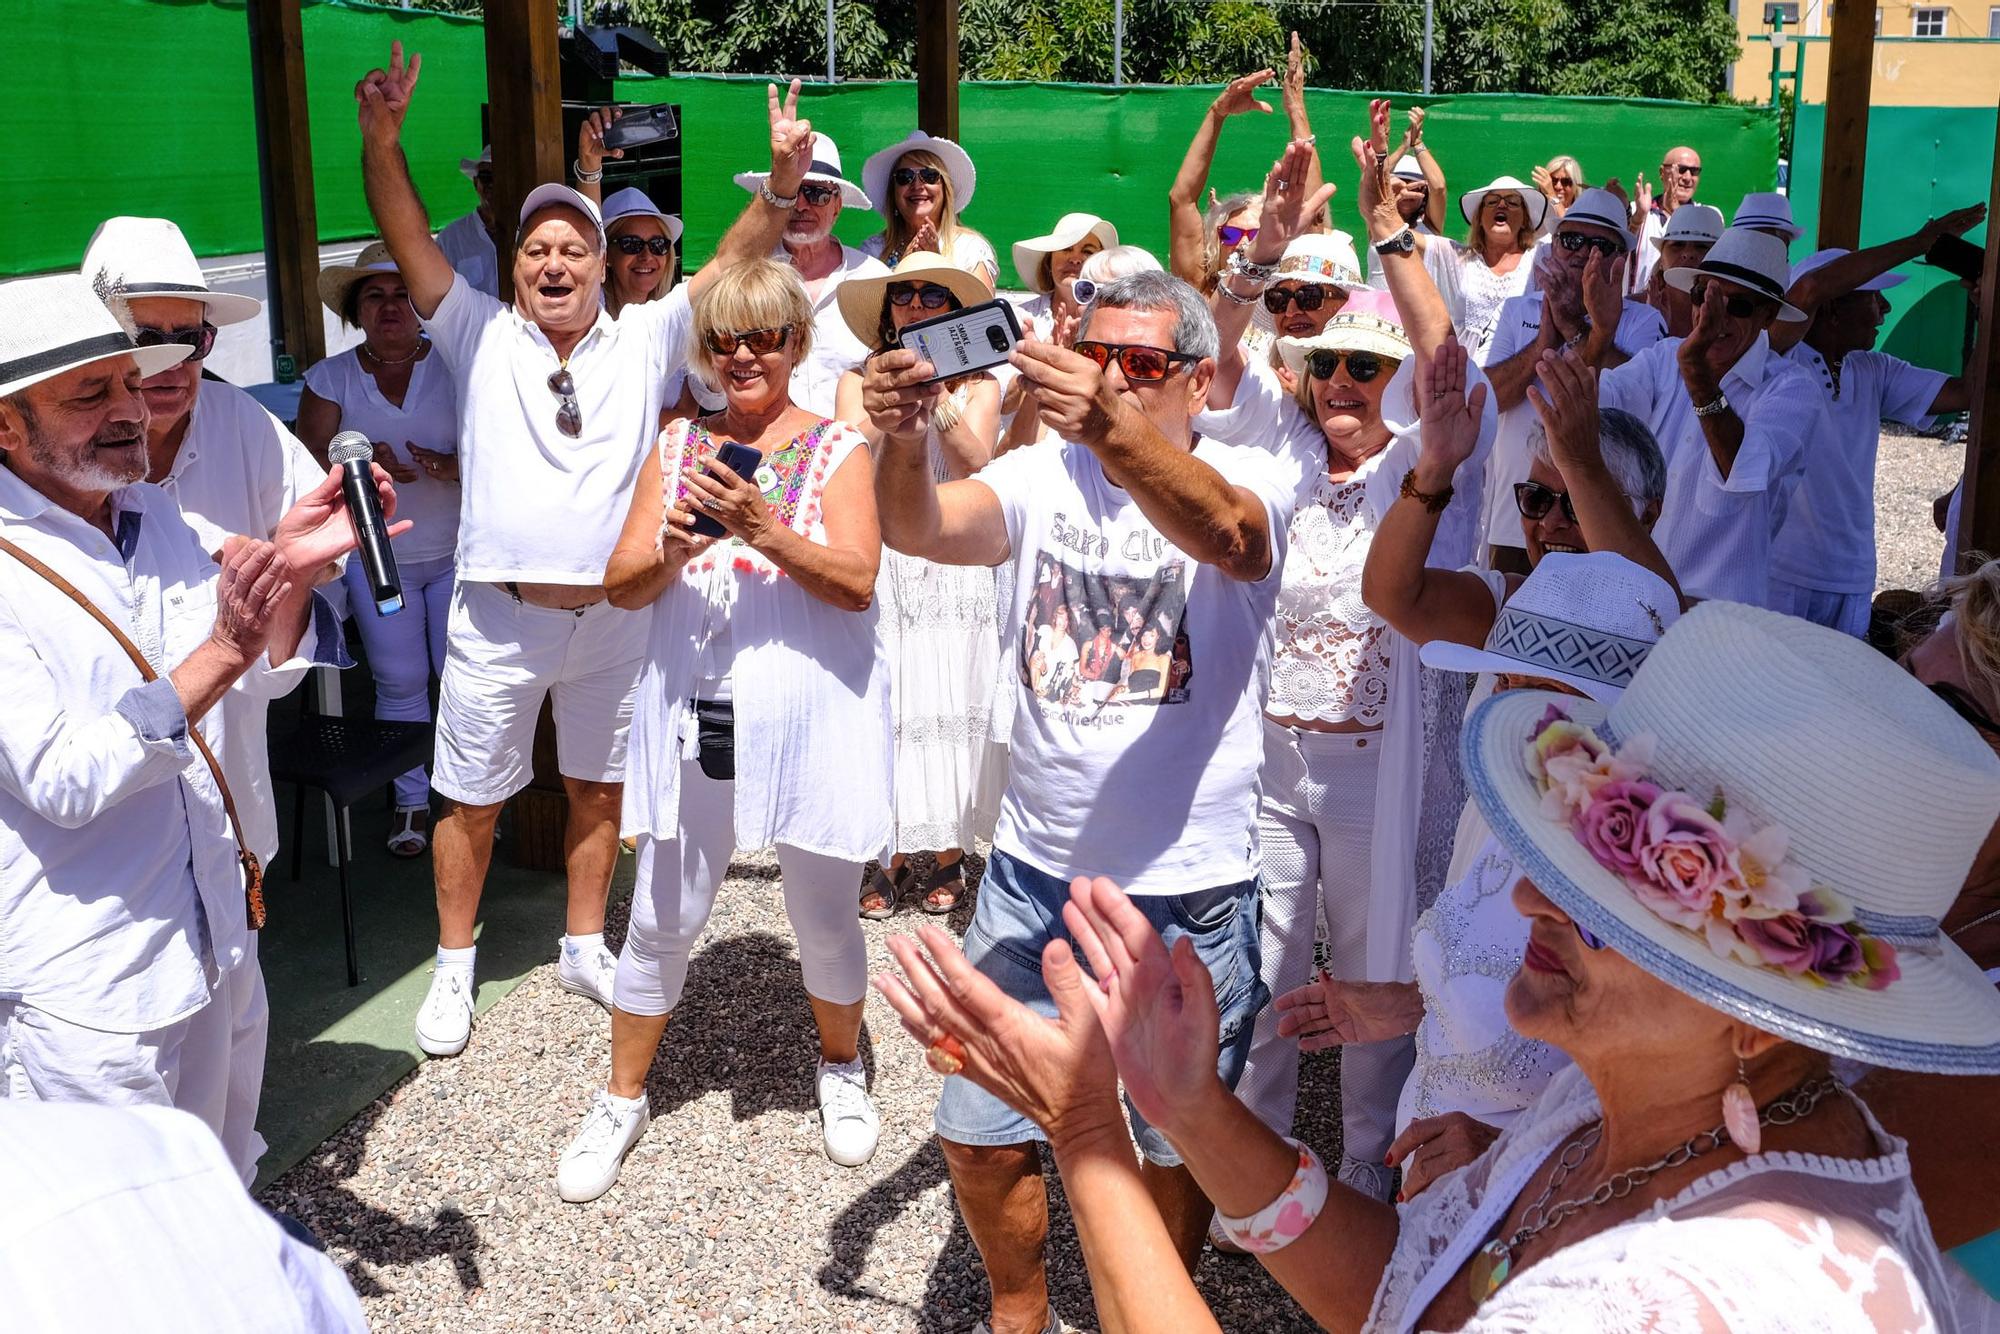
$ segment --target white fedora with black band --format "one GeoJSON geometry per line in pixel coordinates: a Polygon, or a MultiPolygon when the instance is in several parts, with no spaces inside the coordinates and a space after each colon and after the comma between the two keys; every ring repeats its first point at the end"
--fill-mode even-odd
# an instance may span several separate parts
{"type": "MultiPolygon", "coordinates": [[[[857,184],[844,176],[841,155],[835,142],[827,135],[816,132],[812,136],[812,160],[802,180],[838,186],[842,206],[870,209],[874,206],[868,194],[857,184]]],[[[734,183],[753,194],[767,182],[770,173],[765,171],[735,173],[734,183]]]]}
{"type": "Polygon", "coordinates": [[[167,298],[197,301],[205,307],[208,322],[220,326],[242,322],[262,314],[262,303],[249,296],[211,290],[189,243],[177,225],[168,219],[120,216],[105,220],[94,233],[84,255],[80,273],[104,295],[124,299],[167,298]]]}
{"type": "Polygon", "coordinates": [[[1589,224],[1609,229],[1614,232],[1622,251],[1631,251],[1636,243],[1626,223],[1624,203],[1618,196],[1603,188],[1591,187],[1580,192],[1556,226],[1555,232],[1559,233],[1570,224],[1589,224]]]}
{"type": "Polygon", "coordinates": [[[1806,313],[1784,301],[1791,275],[1784,242],[1771,234],[1732,227],[1726,230],[1696,266],[1668,269],[1662,276],[1667,285],[1682,291],[1690,291],[1695,280],[1702,277],[1718,278],[1734,284],[1759,297],[1775,302],[1779,309],[1778,319],[1797,321],[1807,319],[1806,313]]]}
{"type": "Polygon", "coordinates": [[[126,357],[134,358],[142,377],[150,377],[186,359],[193,350],[182,343],[139,347],[83,276],[64,273],[0,283],[0,400],[66,372],[100,361],[126,357]]]}
{"type": "Polygon", "coordinates": [[[1745,194],[1730,225],[1737,228],[1749,228],[1773,233],[1788,244],[1802,236],[1802,230],[1796,222],[1787,196],[1774,192],[1751,192],[1745,194]]]}
{"type": "Polygon", "coordinates": [[[1721,210],[1711,206],[1695,203],[1686,203],[1675,209],[1668,221],[1660,239],[1661,243],[1691,243],[1713,245],[1727,228],[1721,210]]]}

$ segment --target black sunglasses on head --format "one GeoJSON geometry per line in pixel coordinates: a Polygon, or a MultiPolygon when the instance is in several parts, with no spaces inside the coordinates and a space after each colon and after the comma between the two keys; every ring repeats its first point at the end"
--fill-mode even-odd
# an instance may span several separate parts
{"type": "Polygon", "coordinates": [[[891,177],[893,184],[898,187],[908,186],[919,180],[928,185],[936,185],[943,179],[942,174],[938,169],[927,166],[917,167],[898,167],[893,170],[891,177]]]}
{"type": "Polygon", "coordinates": [[[1308,354],[1305,367],[1312,379],[1324,381],[1331,379],[1344,360],[1349,377],[1357,383],[1371,382],[1395,363],[1374,353],[1365,351],[1342,351],[1321,349],[1308,354]]]}
{"type": "Polygon", "coordinates": [[[1303,285],[1296,287],[1274,287],[1263,293],[1263,302],[1267,310],[1274,314],[1282,314],[1289,304],[1296,304],[1300,312],[1312,312],[1321,308],[1328,295],[1323,287],[1316,285],[1303,285]]]}
{"type": "Polygon", "coordinates": [[[1565,252],[1573,253],[1588,248],[1606,256],[1616,255],[1620,248],[1617,242],[1609,238],[1593,236],[1575,232],[1558,231],[1553,239],[1565,252]]]}
{"type": "Polygon", "coordinates": [[[204,320],[198,328],[178,329],[166,329],[148,326],[137,327],[133,334],[133,342],[139,347],[168,346],[185,346],[192,349],[190,359],[198,361],[206,358],[212,349],[217,335],[217,327],[204,320]]]}
{"type": "Polygon", "coordinates": [[[926,283],[891,283],[887,289],[888,298],[891,304],[898,307],[905,307],[916,301],[923,309],[934,310],[957,307],[958,303],[953,293],[941,285],[926,283]]]}
{"type": "MultiPolygon", "coordinates": [[[[1767,299],[1759,298],[1740,293],[1732,293],[1725,298],[1724,309],[1731,318],[1740,320],[1749,319],[1771,304],[1767,299]]],[[[1696,306],[1704,305],[1709,286],[1707,278],[1695,278],[1690,285],[1690,296],[1696,306]]]]}
{"type": "Polygon", "coordinates": [[[1513,486],[1518,512],[1530,521],[1537,521],[1548,515],[1556,504],[1560,502],[1562,513],[1572,525],[1578,521],[1570,495],[1566,492],[1559,492],[1533,481],[1523,481],[1513,486]]]}
{"type": "Polygon", "coordinates": [[[1137,383],[1162,381],[1168,377],[1177,363],[1199,361],[1197,357],[1176,351],[1145,345],[1130,345],[1080,340],[1073,349],[1105,369],[1115,361],[1127,381],[1137,383]]]}
{"type": "Polygon", "coordinates": [[[649,250],[653,255],[662,257],[671,252],[673,244],[670,238],[664,235],[647,238],[634,235],[621,235],[610,238],[612,245],[625,255],[634,256],[649,250]]]}

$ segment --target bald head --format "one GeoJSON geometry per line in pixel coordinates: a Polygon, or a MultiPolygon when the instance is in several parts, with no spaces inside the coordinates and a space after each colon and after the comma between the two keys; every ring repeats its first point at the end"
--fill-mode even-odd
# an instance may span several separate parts
{"type": "Polygon", "coordinates": [[[1699,183],[1702,167],[1700,156],[1691,147],[1679,146],[1670,150],[1664,155],[1660,169],[1661,187],[1659,194],[1663,208],[1670,213],[1677,207],[1694,199],[1699,183]]]}

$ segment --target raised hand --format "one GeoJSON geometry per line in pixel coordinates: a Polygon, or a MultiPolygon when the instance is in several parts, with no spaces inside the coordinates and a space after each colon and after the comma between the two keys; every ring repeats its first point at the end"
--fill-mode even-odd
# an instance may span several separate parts
{"type": "Polygon", "coordinates": [[[223,544],[217,588],[217,608],[210,639],[242,662],[251,662],[264,653],[279,612],[295,590],[294,573],[275,543],[231,535],[223,544]]]}
{"type": "Polygon", "coordinates": [[[1249,259],[1263,263],[1275,262],[1290,242],[1305,231],[1313,218],[1333,196],[1335,188],[1331,183],[1321,185],[1317,190],[1308,190],[1313,148],[1309,140],[1293,140],[1268,174],[1264,185],[1263,208],[1258,233],[1249,246],[1249,259]]]}
{"type": "Polygon", "coordinates": [[[1482,381],[1466,392],[1470,356],[1454,336],[1448,334],[1433,356],[1416,360],[1415,382],[1420,414],[1420,452],[1416,471],[1419,489],[1433,493],[1450,485],[1457,470],[1476,450],[1488,386],[1482,381]]]}
{"type": "Polygon", "coordinates": [[[422,55],[413,53],[406,66],[400,40],[393,42],[388,70],[373,69],[356,84],[355,95],[359,110],[359,123],[364,139],[397,142],[420,74],[422,55]]]}
{"type": "Polygon", "coordinates": [[[1988,206],[1982,203],[1960,209],[1928,221],[1920,233],[1926,249],[1943,236],[1961,236],[1984,221],[1988,206]]]}
{"type": "Polygon", "coordinates": [[[927,218],[916,230],[906,248],[906,253],[924,252],[933,253],[941,253],[939,236],[933,220],[927,218]]]}
{"type": "Polygon", "coordinates": [[[1304,98],[1307,53],[1297,32],[1293,31],[1290,36],[1286,70],[1282,84],[1282,97],[1288,116],[1295,126],[1303,124],[1306,116],[1304,98]]]}
{"type": "Polygon", "coordinates": [[[1272,69],[1267,68],[1239,77],[1228,84],[1212,105],[1212,110],[1221,117],[1225,118],[1254,111],[1266,114],[1272,113],[1272,107],[1255,96],[1256,90],[1276,77],[1272,69]]]}
{"type": "Polygon", "coordinates": [[[868,357],[862,368],[863,406],[873,424],[886,440],[921,440],[943,389],[939,384],[927,383],[936,372],[929,362],[920,361],[914,351],[897,347],[868,357]]]}
{"type": "Polygon", "coordinates": [[[1691,369],[1705,366],[1724,325],[1726,300],[1719,282],[1712,281],[1707,284],[1703,301],[1693,302],[1693,327],[1683,340],[1677,352],[1677,358],[1684,375],[1691,369]]]}
{"type": "Polygon", "coordinates": [[[1415,1031],[1424,1014],[1420,992],[1413,983],[1376,983],[1336,980],[1321,970],[1313,980],[1275,999],[1279,1036],[1298,1038],[1301,1051],[1307,1053],[1345,1044],[1370,1042],[1405,1036],[1415,1031]]]}
{"type": "Polygon", "coordinates": [[[1387,1150],[1390,1162],[1402,1166],[1402,1188],[1398,1200],[1409,1201],[1438,1179],[1476,1160],[1499,1136],[1499,1130],[1458,1111],[1412,1122],[1387,1150]]]}
{"type": "Polygon", "coordinates": [[[772,192],[787,197],[794,196],[812,162],[812,128],[809,121],[798,117],[797,111],[801,82],[794,78],[782,102],[776,84],[767,85],[767,106],[771,144],[771,169],[769,185],[772,192]]]}
{"type": "MultiPolygon", "coordinates": [[[[331,574],[333,562],[359,545],[356,530],[347,512],[342,491],[342,471],[334,468],[314,490],[299,499],[278,523],[272,538],[296,578],[303,578],[316,585],[331,574]]],[[[396,494],[389,475],[380,465],[370,464],[385,520],[393,520],[396,509],[396,494]]],[[[390,523],[387,532],[392,539],[414,526],[408,520],[390,523]]]]}
{"type": "Polygon", "coordinates": [[[1396,205],[1396,195],[1390,177],[1393,165],[1386,152],[1390,105],[1388,99],[1374,99],[1370,105],[1370,134],[1368,138],[1354,137],[1350,144],[1359,172],[1359,207],[1369,226],[1371,239],[1381,241],[1400,232],[1405,225],[1396,205]]]}
{"type": "Polygon", "coordinates": [[[1536,278],[1543,291],[1545,323],[1557,337],[1557,343],[1582,335],[1585,307],[1579,276],[1556,254],[1554,247],[1546,247],[1536,263],[1536,278]]]}
{"type": "Polygon", "coordinates": [[[1402,143],[1406,151],[1422,141],[1422,131],[1427,115],[1426,108],[1419,106],[1411,106],[1406,113],[1406,130],[1402,143]]]}
{"type": "Polygon", "coordinates": [[[579,127],[577,149],[577,165],[585,174],[599,171],[605,158],[623,158],[623,149],[606,150],[603,142],[604,132],[623,115],[623,109],[613,104],[592,112],[579,127]]]}
{"type": "Polygon", "coordinates": [[[1568,479],[1580,465],[1602,464],[1602,447],[1600,443],[1597,370],[1584,361],[1576,349],[1560,352],[1552,350],[1543,352],[1536,367],[1538,383],[1529,386],[1526,394],[1542,425],[1554,464],[1568,479]]]}
{"type": "Polygon", "coordinates": [[[1080,308],[1072,308],[1058,311],[1054,316],[1052,333],[1050,341],[1060,348],[1073,349],[1077,334],[1082,324],[1082,312],[1080,308]]]}
{"type": "Polygon", "coordinates": [[[1652,208],[1654,196],[1652,187],[1642,170],[1635,176],[1635,207],[1633,215],[1634,231],[1642,230],[1652,208]]]}
{"type": "Polygon", "coordinates": [[[1581,304],[1593,327],[1608,337],[1614,335],[1623,312],[1625,278],[1629,257],[1622,252],[1615,257],[1593,252],[1587,262],[1582,276],[1581,304]]]}
{"type": "Polygon", "coordinates": [[[1008,357],[1036,398],[1041,419],[1064,438],[1088,446],[1105,438],[1122,407],[1102,368],[1083,354],[1038,340],[1024,339],[1008,357]]]}

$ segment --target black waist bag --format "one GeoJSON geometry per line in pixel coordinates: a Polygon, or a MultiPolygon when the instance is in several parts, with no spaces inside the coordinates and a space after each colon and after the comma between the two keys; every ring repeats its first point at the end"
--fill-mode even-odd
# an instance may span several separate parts
{"type": "Polygon", "coordinates": [[[733,721],[733,705],[729,702],[694,700],[693,705],[697,727],[697,760],[702,771],[710,780],[731,781],[735,775],[733,721]]]}

